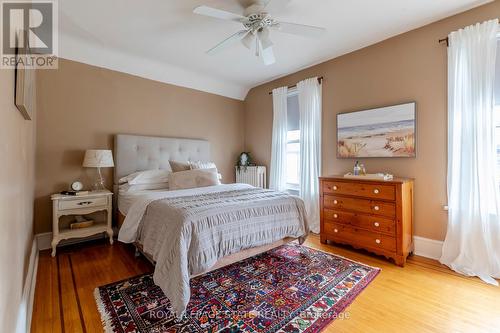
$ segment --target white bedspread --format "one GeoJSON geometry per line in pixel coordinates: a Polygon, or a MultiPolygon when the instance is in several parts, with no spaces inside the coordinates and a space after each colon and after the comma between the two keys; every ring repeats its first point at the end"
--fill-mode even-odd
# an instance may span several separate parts
{"type": "Polygon", "coordinates": [[[299,238],[302,242],[309,232],[303,201],[299,198],[286,193],[260,189],[241,184],[229,184],[209,187],[149,194],[132,205],[120,231],[119,240],[125,242],[132,242],[139,240],[145,252],[151,255],[156,262],[155,271],[153,277],[155,282],[162,290],[172,303],[172,311],[179,316],[184,313],[190,298],[189,276],[204,272],[214,265],[220,258],[250,248],[269,244],[288,237],[299,238]]]}
{"type": "Polygon", "coordinates": [[[252,188],[252,185],[237,183],[235,184],[225,184],[213,186],[198,188],[179,190],[166,191],[156,190],[147,190],[127,196],[128,201],[126,205],[127,211],[125,215],[126,217],[122,226],[119,232],[118,240],[127,243],[134,243],[137,239],[137,230],[148,205],[155,200],[160,200],[166,198],[170,198],[209,193],[214,193],[218,192],[242,189],[248,188],[252,188]]]}

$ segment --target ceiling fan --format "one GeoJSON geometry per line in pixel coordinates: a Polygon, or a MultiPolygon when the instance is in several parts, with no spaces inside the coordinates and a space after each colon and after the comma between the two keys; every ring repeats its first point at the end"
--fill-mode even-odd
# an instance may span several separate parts
{"type": "Polygon", "coordinates": [[[208,54],[213,54],[230,45],[240,40],[246,48],[250,50],[255,47],[255,54],[257,57],[261,56],[265,65],[270,65],[276,62],[272,47],[273,44],[270,38],[270,30],[308,37],[318,36],[326,31],[324,28],[287,22],[276,21],[268,12],[287,5],[290,0],[238,0],[244,4],[244,9],[242,14],[235,13],[203,5],[195,8],[193,12],[197,14],[224,20],[239,22],[243,25],[243,29],[235,33],[207,51],[208,54]]]}

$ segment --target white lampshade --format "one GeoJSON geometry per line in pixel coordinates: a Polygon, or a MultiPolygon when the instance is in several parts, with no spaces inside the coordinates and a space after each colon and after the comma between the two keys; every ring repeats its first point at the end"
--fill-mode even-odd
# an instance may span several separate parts
{"type": "Polygon", "coordinates": [[[84,159],[83,163],[83,167],[96,167],[100,168],[107,167],[114,167],[112,152],[111,150],[86,150],[84,159]]]}

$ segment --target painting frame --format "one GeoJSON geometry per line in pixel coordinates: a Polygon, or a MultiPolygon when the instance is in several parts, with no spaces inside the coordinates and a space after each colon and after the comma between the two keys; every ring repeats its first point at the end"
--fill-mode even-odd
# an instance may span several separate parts
{"type": "Polygon", "coordinates": [[[410,101],[401,103],[339,113],[336,116],[336,128],[337,132],[336,153],[338,159],[356,159],[379,158],[417,158],[417,101],[410,101]],[[384,112],[394,115],[399,111],[402,113],[390,121],[369,123],[367,116],[377,114],[379,118],[384,112]],[[365,120],[359,120],[359,125],[353,125],[356,121],[356,117],[365,116],[365,120]],[[354,142],[356,146],[352,149],[352,142],[348,143],[347,140],[357,140],[360,142],[354,142]],[[402,119],[410,115],[403,112],[411,113],[412,117],[406,120],[402,119]],[[348,129],[351,131],[350,136],[346,137],[348,129]],[[376,142],[378,142],[378,147],[372,149],[376,142]],[[386,140],[384,145],[381,146],[381,140],[386,140]],[[365,133],[369,129],[372,134],[365,133]],[[370,147],[367,154],[367,146],[370,147]],[[408,107],[408,111],[403,109],[408,107]],[[380,133],[376,133],[378,129],[380,133]]]}
{"type": "MultiPolygon", "coordinates": [[[[18,47],[18,38],[16,38],[16,64],[14,78],[15,76],[14,101],[15,105],[25,120],[33,120],[35,111],[36,99],[36,71],[34,67],[22,63],[21,59],[27,59],[31,54],[31,50],[28,44],[23,48],[18,47]]],[[[28,33],[22,29],[19,33],[24,35],[24,40],[28,42],[28,33]]]]}

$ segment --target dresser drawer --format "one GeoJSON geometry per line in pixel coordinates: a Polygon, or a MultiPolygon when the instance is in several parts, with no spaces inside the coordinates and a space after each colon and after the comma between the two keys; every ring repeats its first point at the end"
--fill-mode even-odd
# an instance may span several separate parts
{"type": "Polygon", "coordinates": [[[385,218],[377,216],[372,216],[354,213],[325,209],[324,214],[325,223],[329,222],[345,224],[349,225],[353,227],[365,229],[373,232],[377,232],[395,236],[396,230],[396,224],[395,220],[385,218]]]}
{"type": "Polygon", "coordinates": [[[345,195],[358,196],[386,200],[395,200],[396,194],[395,186],[391,185],[384,185],[365,183],[344,182],[336,181],[323,181],[323,192],[325,193],[345,195]]]}
{"type": "Polygon", "coordinates": [[[97,198],[86,198],[70,200],[63,200],[59,201],[59,210],[69,210],[73,209],[93,207],[106,206],[108,203],[108,198],[106,197],[99,197],[97,198]]]}
{"type": "Polygon", "coordinates": [[[324,223],[324,233],[328,235],[328,239],[350,244],[357,247],[376,249],[392,252],[396,252],[396,238],[385,235],[350,227],[345,225],[332,223],[324,223]]]}
{"type": "Polygon", "coordinates": [[[380,215],[389,217],[394,218],[396,214],[395,209],[396,205],[394,203],[377,201],[364,199],[343,197],[331,195],[325,195],[323,199],[323,204],[325,209],[342,210],[364,213],[380,215]]]}

